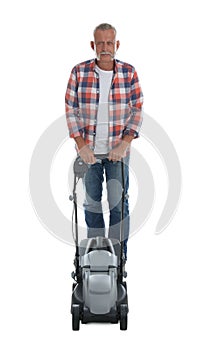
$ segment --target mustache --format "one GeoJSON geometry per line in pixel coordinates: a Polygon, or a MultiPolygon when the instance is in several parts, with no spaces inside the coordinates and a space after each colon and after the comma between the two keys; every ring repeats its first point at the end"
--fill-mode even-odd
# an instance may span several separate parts
{"type": "Polygon", "coordinates": [[[115,52],[113,55],[111,52],[107,51],[102,51],[98,54],[96,54],[97,56],[97,60],[100,60],[101,55],[110,55],[111,59],[112,60],[113,60],[115,56],[115,52]]]}
{"type": "Polygon", "coordinates": [[[111,55],[109,56],[114,57],[114,55],[110,52],[106,51],[102,51],[98,54],[101,55],[111,55]]]}

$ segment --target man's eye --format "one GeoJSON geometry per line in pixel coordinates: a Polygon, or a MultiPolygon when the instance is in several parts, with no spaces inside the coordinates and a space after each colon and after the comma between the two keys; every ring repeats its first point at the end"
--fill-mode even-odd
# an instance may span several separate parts
{"type": "MultiPolygon", "coordinates": [[[[113,46],[114,44],[114,42],[110,41],[109,41],[105,43],[106,44],[109,46],[113,46]]],[[[103,44],[104,46],[104,42],[97,42],[96,45],[99,46],[103,46],[103,44]]]]}

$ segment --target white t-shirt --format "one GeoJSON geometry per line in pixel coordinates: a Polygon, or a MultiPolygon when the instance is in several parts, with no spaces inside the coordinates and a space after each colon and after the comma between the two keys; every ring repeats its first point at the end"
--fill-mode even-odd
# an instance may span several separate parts
{"type": "Polygon", "coordinates": [[[109,114],[109,93],[111,85],[113,73],[113,71],[109,71],[101,70],[97,65],[96,68],[99,74],[99,83],[100,89],[99,94],[99,105],[97,115],[96,136],[94,153],[97,154],[107,154],[109,150],[108,147],[108,136],[109,114]]]}

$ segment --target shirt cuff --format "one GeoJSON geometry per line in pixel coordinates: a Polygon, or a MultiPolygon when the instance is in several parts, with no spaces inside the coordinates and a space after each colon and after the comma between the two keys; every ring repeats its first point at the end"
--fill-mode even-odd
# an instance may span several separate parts
{"type": "Polygon", "coordinates": [[[70,138],[75,138],[79,136],[82,136],[82,133],[79,131],[72,133],[70,132],[69,134],[70,138]]]}
{"type": "Polygon", "coordinates": [[[139,136],[138,132],[132,129],[125,129],[123,133],[123,135],[129,135],[135,138],[138,138],[139,136]]]}

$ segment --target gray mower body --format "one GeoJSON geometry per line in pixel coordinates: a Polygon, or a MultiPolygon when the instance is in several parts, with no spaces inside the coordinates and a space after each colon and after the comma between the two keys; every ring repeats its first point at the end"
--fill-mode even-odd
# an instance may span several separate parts
{"type": "Polygon", "coordinates": [[[73,316],[73,330],[79,330],[79,320],[83,323],[92,322],[107,322],[118,323],[119,319],[121,329],[126,329],[126,320],[128,311],[128,307],[126,283],[120,277],[119,273],[120,249],[120,241],[99,237],[82,240],[79,249],[80,254],[79,258],[80,272],[80,281],[74,285],[72,296],[72,307],[71,311],[73,316]]]}

